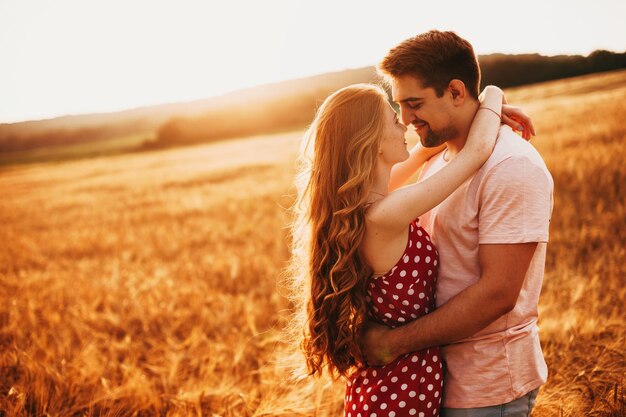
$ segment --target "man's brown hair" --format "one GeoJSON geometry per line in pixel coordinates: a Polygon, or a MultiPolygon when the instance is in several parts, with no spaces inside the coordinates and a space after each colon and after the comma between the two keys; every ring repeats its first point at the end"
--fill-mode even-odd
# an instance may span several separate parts
{"type": "Polygon", "coordinates": [[[480,71],[477,59],[472,46],[469,42],[451,31],[444,31],[432,30],[407,39],[389,51],[378,67],[383,76],[398,77],[406,75],[417,77],[422,83],[424,87],[433,87],[440,98],[452,79],[458,79],[462,81],[471,96],[478,100],[480,84],[480,71]]]}

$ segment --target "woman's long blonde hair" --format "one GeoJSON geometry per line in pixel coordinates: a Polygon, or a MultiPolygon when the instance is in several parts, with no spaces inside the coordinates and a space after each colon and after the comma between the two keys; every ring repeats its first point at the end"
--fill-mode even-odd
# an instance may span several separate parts
{"type": "Polygon", "coordinates": [[[295,290],[299,292],[296,308],[300,308],[300,325],[304,332],[301,347],[306,359],[309,375],[321,375],[325,367],[331,377],[349,376],[355,365],[363,361],[358,341],[359,333],[366,319],[365,285],[372,272],[358,251],[365,235],[365,215],[369,192],[374,180],[374,169],[380,143],[384,133],[384,119],[387,98],[383,89],[375,85],[357,84],[342,89],[329,96],[320,108],[304,139],[297,182],[298,198],[294,206],[296,217],[292,227],[292,251],[291,276],[295,278],[295,290]]]}

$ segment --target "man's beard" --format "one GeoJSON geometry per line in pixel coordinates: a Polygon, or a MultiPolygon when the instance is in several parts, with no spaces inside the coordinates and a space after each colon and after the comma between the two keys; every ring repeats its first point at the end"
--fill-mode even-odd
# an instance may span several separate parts
{"type": "Polygon", "coordinates": [[[440,145],[458,136],[458,130],[453,126],[448,126],[444,128],[437,131],[431,130],[429,126],[426,126],[426,131],[424,135],[420,135],[420,140],[423,146],[429,148],[435,147],[440,145]]]}

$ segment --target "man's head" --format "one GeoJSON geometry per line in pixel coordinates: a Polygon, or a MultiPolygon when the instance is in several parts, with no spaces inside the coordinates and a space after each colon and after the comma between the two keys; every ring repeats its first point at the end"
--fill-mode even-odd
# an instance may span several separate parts
{"type": "Polygon", "coordinates": [[[480,80],[480,70],[471,44],[454,33],[433,30],[404,41],[392,49],[379,65],[379,70],[390,83],[392,88],[394,101],[400,104],[403,122],[414,125],[424,145],[429,147],[436,146],[458,136],[460,130],[465,129],[470,109],[468,105],[478,100],[480,80]]]}

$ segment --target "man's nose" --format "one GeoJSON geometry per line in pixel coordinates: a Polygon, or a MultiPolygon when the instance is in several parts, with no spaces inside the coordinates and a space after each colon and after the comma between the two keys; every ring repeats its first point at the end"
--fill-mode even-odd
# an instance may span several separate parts
{"type": "Polygon", "coordinates": [[[415,115],[411,112],[407,110],[401,110],[401,117],[402,123],[406,126],[410,125],[416,119],[415,115]]]}

